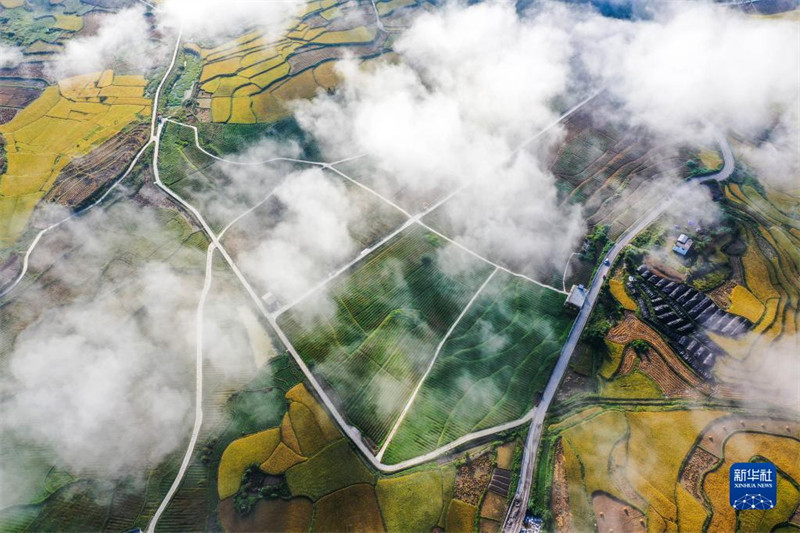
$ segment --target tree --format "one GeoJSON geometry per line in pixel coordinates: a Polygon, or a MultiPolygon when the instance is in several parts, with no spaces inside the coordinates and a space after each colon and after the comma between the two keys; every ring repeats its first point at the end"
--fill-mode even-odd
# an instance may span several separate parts
{"type": "Polygon", "coordinates": [[[636,339],[630,343],[631,348],[632,347],[636,354],[640,356],[646,353],[649,349],[649,344],[645,341],[641,339],[636,339]]]}

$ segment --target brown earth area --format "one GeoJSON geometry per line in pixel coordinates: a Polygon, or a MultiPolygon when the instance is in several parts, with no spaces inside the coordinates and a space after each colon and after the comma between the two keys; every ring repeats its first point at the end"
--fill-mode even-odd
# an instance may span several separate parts
{"type": "Polygon", "coordinates": [[[699,447],[695,447],[689,455],[680,478],[680,483],[693,497],[699,501],[703,501],[702,490],[702,479],[705,473],[709,471],[719,462],[719,458],[699,447]]]}
{"type": "Polygon", "coordinates": [[[473,459],[467,464],[459,466],[457,472],[455,481],[454,498],[468,503],[474,506],[478,505],[482,496],[486,489],[490,480],[492,469],[492,460],[489,453],[485,453],[482,455],[473,459]]]}
{"type": "Polygon", "coordinates": [[[148,134],[148,125],[141,124],[108,140],[85,156],[76,159],[69,163],[59,175],[44,199],[45,202],[55,203],[74,209],[82,207],[91,199],[94,194],[125,172],[135,154],[146,142],[148,134]]]}
{"type": "Polygon", "coordinates": [[[565,469],[563,444],[560,437],[556,443],[554,457],[554,468],[551,492],[551,506],[554,516],[555,530],[564,533],[568,533],[574,530],[570,511],[569,494],[565,469]]]}
{"type": "Polygon", "coordinates": [[[238,515],[234,508],[233,498],[228,498],[219,503],[219,517],[225,531],[230,532],[272,531],[299,532],[307,532],[311,524],[313,506],[311,501],[304,498],[293,498],[287,501],[282,499],[258,501],[252,511],[244,516],[238,515]]]}
{"type": "MultiPolygon", "coordinates": [[[[624,319],[608,332],[606,339],[621,344],[626,344],[638,339],[647,341],[654,349],[650,349],[645,356],[641,358],[639,369],[647,374],[661,389],[667,396],[687,397],[692,398],[701,397],[701,393],[707,395],[711,393],[711,387],[692,371],[673,351],[660,335],[630,312],[626,312],[624,319]]],[[[620,368],[632,369],[633,365],[631,359],[636,357],[632,350],[625,350],[620,368]]]]}
{"type": "Polygon", "coordinates": [[[733,289],[737,284],[734,280],[728,280],[720,286],[706,293],[718,307],[725,309],[729,308],[731,304],[730,296],[733,289]]]}
{"type": "Polygon", "coordinates": [[[643,533],[647,532],[645,517],[640,511],[618,500],[603,492],[596,492],[592,498],[592,502],[597,522],[597,527],[598,533],[643,533]]]}

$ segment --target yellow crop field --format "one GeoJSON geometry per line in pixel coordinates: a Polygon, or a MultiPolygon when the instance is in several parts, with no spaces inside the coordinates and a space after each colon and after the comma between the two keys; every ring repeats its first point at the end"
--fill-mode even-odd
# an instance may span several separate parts
{"type": "Polygon", "coordinates": [[[212,99],[211,113],[212,111],[212,120],[215,122],[228,122],[231,114],[231,97],[216,97],[212,99]]]}
{"type": "Polygon", "coordinates": [[[82,17],[74,15],[56,14],[55,17],[56,21],[53,27],[59,29],[74,32],[80,31],[84,25],[82,17]]]}
{"type": "Polygon", "coordinates": [[[737,284],[731,292],[731,305],[728,311],[746,318],[755,324],[758,322],[764,313],[765,307],[746,287],[737,284]]]}
{"type": "Polygon", "coordinates": [[[252,100],[247,96],[237,97],[232,97],[232,107],[231,111],[230,122],[245,124],[254,123],[256,122],[256,118],[251,108],[251,104],[252,100]]]}
{"type": "Polygon", "coordinates": [[[291,420],[288,416],[284,416],[280,426],[282,442],[296,453],[301,454],[301,449],[292,425],[291,420]]]}
{"type": "MultiPolygon", "coordinates": [[[[709,527],[709,531],[735,530],[736,513],[730,506],[728,500],[728,479],[730,467],[734,462],[749,462],[754,455],[761,456],[775,464],[779,471],[791,478],[797,483],[800,479],[800,464],[796,460],[800,453],[800,442],[792,438],[766,434],[736,433],[726,441],[724,449],[724,462],[717,468],[706,475],[703,485],[703,490],[710,502],[713,509],[712,520],[709,527]]],[[[797,499],[792,505],[793,494],[787,490],[790,484],[779,484],[778,502],[789,500],[788,504],[774,509],[772,526],[765,528],[768,532],[773,526],[789,518],[797,504],[797,499]],[[774,516],[780,512],[783,516],[774,516]]]]}
{"type": "Polygon", "coordinates": [[[591,494],[596,491],[603,491],[617,498],[625,499],[609,477],[608,468],[608,459],[615,444],[626,435],[628,425],[625,416],[621,411],[608,411],[588,421],[568,429],[562,433],[562,439],[575,453],[578,459],[583,466],[583,479],[586,493],[591,494]]]}
{"type": "Polygon", "coordinates": [[[658,386],[652,379],[642,372],[636,371],[617,377],[610,381],[602,382],[600,389],[600,394],[606,398],[619,398],[642,399],[661,398],[665,395],[658,386]]]}
{"type": "Polygon", "coordinates": [[[747,250],[742,259],[745,280],[747,287],[751,292],[755,296],[763,303],[773,298],[777,298],[779,295],[770,280],[769,268],[768,263],[758,248],[753,237],[748,230],[747,237],[747,250]]]}
{"type": "Polygon", "coordinates": [[[708,514],[702,503],[693,497],[682,485],[678,484],[676,488],[677,518],[679,526],[682,531],[702,531],[704,522],[707,518],[708,514]]]}
{"type": "Polygon", "coordinates": [[[609,288],[611,293],[624,309],[632,311],[636,311],[636,303],[628,294],[625,289],[624,283],[618,279],[612,279],[609,283],[609,288]]]}
{"type": "Polygon", "coordinates": [[[12,9],[24,5],[25,1],[26,0],[0,0],[0,5],[7,9],[12,9]]]}
{"type": "Polygon", "coordinates": [[[386,15],[397,9],[416,4],[416,0],[391,0],[389,1],[384,1],[376,2],[377,9],[380,16],[386,15]]]}
{"type": "Polygon", "coordinates": [[[288,391],[286,395],[287,399],[293,402],[297,402],[306,406],[312,413],[326,440],[330,442],[341,437],[342,435],[332,421],[324,409],[313,397],[303,384],[298,384],[288,391]]]}
{"type": "Polygon", "coordinates": [[[218,491],[220,499],[225,499],[235,494],[239,489],[242,475],[249,465],[255,464],[259,465],[265,462],[274,452],[280,441],[280,431],[277,427],[241,438],[233,442],[225,449],[220,460],[218,475],[218,491]]]}
{"type": "MultiPolygon", "coordinates": [[[[303,59],[297,62],[288,60],[303,46],[310,44],[320,47],[359,46],[375,41],[378,29],[371,26],[359,26],[333,31],[299,20],[279,40],[270,40],[258,32],[251,32],[212,48],[198,48],[203,64],[199,81],[201,90],[210,93],[212,98],[211,117],[212,122],[249,123],[275,121],[288,116],[287,101],[313,97],[320,88],[329,90],[340,82],[335,72],[335,56],[324,52],[301,50],[303,59]]],[[[328,0],[324,2],[312,2],[305,6],[305,12],[319,12],[323,18],[334,19],[348,14],[328,0]]],[[[409,0],[401,0],[400,5],[409,0]]]]}
{"type": "Polygon", "coordinates": [[[315,43],[324,44],[364,43],[374,40],[376,33],[374,28],[368,28],[364,26],[360,26],[346,31],[328,31],[322,34],[314,40],[315,43]]]}
{"type": "Polygon", "coordinates": [[[446,527],[446,532],[459,533],[470,533],[474,530],[473,525],[477,511],[477,507],[463,501],[454,499],[450,503],[447,514],[446,527]]]}
{"type": "Polygon", "coordinates": [[[328,443],[324,436],[311,411],[305,405],[295,402],[291,402],[289,409],[289,415],[291,422],[293,428],[300,446],[301,451],[304,456],[309,456],[314,454],[328,443]]]}
{"type": "Polygon", "coordinates": [[[702,165],[707,169],[713,171],[719,170],[722,167],[723,161],[718,151],[710,150],[704,150],[700,152],[699,157],[702,165]]]}
{"type": "Polygon", "coordinates": [[[280,475],[286,472],[290,468],[306,460],[305,458],[299,455],[287,446],[284,442],[280,442],[268,459],[260,465],[261,470],[272,475],[280,475]]]}
{"type": "Polygon", "coordinates": [[[128,76],[122,81],[136,85],[119,85],[111,70],[61,80],[58,85],[49,87],[36,99],[6,124],[0,125],[0,133],[5,137],[8,160],[6,172],[0,179],[0,198],[11,198],[25,195],[25,201],[15,203],[13,224],[6,223],[0,236],[0,246],[12,245],[23,230],[37,201],[49,190],[61,170],[75,158],[85,155],[132,123],[147,118],[150,113],[150,100],[144,97],[145,78],[128,76]],[[91,99],[96,91],[109,91],[116,94],[124,94],[137,99],[138,105],[115,105],[111,101],[103,103],[91,99]],[[99,83],[108,83],[110,78],[110,84],[101,89],[97,88],[99,83]]]}

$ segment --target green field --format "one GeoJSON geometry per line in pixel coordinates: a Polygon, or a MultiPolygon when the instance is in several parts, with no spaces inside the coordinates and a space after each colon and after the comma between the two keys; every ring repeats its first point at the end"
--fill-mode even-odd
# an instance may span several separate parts
{"type": "Polygon", "coordinates": [[[386,451],[384,463],[395,463],[435,449],[473,431],[491,427],[520,418],[533,407],[534,396],[545,387],[572,320],[561,311],[564,295],[502,272],[497,273],[454,330],[445,344],[432,370],[386,451]]]}
{"type": "MultiPolygon", "coordinates": [[[[417,228],[405,232],[333,286],[328,295],[315,296],[280,317],[278,322],[312,370],[331,391],[345,417],[378,447],[383,443],[446,334],[490,272],[490,267],[456,249],[457,255],[470,266],[456,275],[446,275],[441,242],[434,235],[417,228]],[[313,310],[322,307],[328,297],[335,308],[334,316],[313,315],[313,310]]],[[[562,313],[563,295],[500,271],[487,285],[446,341],[432,370],[390,444],[384,460],[389,463],[405,460],[442,446],[474,430],[491,427],[522,417],[532,406],[535,393],[544,388],[572,319],[562,313]]]]}
{"type": "Polygon", "coordinates": [[[279,322],[300,354],[329,387],[346,417],[377,445],[383,440],[434,353],[436,345],[489,273],[487,265],[455,249],[453,259],[466,265],[460,274],[448,275],[443,270],[444,241],[420,228],[413,228],[405,231],[378,252],[370,256],[348,276],[340,278],[327,294],[316,294],[280,317],[279,322]],[[315,315],[314,311],[332,303],[336,310],[334,316],[315,315]]]}

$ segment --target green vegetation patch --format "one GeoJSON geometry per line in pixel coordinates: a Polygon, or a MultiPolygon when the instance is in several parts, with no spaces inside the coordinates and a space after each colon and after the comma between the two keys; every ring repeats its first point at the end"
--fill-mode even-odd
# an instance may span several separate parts
{"type": "Polygon", "coordinates": [[[386,451],[385,460],[390,463],[398,462],[435,449],[471,432],[518,419],[533,407],[536,395],[545,387],[573,319],[562,312],[564,298],[562,294],[506,273],[498,272],[475,301],[446,341],[432,370],[386,451]]]}
{"type": "Polygon", "coordinates": [[[313,296],[280,317],[278,322],[310,368],[329,386],[347,418],[376,444],[383,441],[434,354],[438,343],[488,275],[491,268],[456,248],[448,248],[421,228],[411,228],[362,262],[349,276],[340,278],[328,293],[313,296]],[[465,266],[459,273],[445,273],[451,261],[465,266]],[[335,314],[321,314],[318,310],[333,303],[335,314]]]}
{"type": "Polygon", "coordinates": [[[388,531],[431,531],[437,524],[442,513],[443,501],[443,478],[441,469],[434,469],[399,477],[382,479],[378,481],[376,488],[377,496],[382,510],[385,523],[388,531]]]}
{"type": "Polygon", "coordinates": [[[351,448],[349,442],[343,438],[326,447],[310,459],[291,468],[286,473],[286,479],[293,496],[306,496],[315,501],[326,495],[348,486],[360,483],[375,484],[374,476],[361,461],[351,448]]]}

